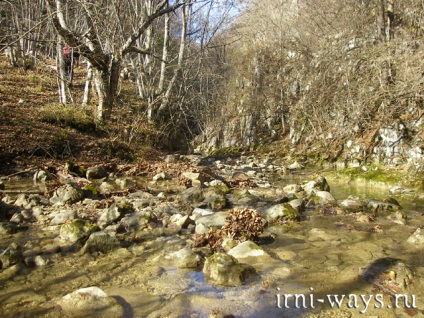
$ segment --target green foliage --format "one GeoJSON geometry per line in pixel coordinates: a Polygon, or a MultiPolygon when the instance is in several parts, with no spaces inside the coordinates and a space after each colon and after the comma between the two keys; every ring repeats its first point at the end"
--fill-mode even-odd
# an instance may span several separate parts
{"type": "Polygon", "coordinates": [[[92,116],[88,112],[87,110],[79,106],[71,105],[66,106],[62,104],[56,103],[45,105],[41,110],[41,116],[43,121],[49,123],[56,124],[73,128],[83,132],[92,132],[96,131],[96,124],[92,116]]]}

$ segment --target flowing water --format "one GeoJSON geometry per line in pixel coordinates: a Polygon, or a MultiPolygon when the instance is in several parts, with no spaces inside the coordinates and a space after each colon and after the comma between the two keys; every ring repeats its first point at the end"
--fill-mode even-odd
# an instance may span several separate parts
{"type": "MultiPolygon", "coordinates": [[[[257,275],[250,278],[240,287],[216,287],[205,281],[201,271],[177,269],[166,255],[185,246],[189,236],[166,235],[103,255],[92,255],[69,252],[64,247],[59,254],[56,247],[63,245],[57,238],[57,228],[34,227],[0,239],[1,249],[14,241],[31,253],[46,255],[50,262],[45,266],[0,271],[0,317],[66,317],[56,304],[58,299],[77,289],[90,286],[98,286],[111,296],[117,299],[124,309],[124,317],[208,317],[214,311],[238,317],[411,317],[423,317],[424,303],[424,260],[422,248],[416,247],[406,242],[407,238],[419,227],[423,225],[424,204],[411,200],[399,200],[408,217],[406,225],[397,224],[381,216],[371,223],[358,223],[349,215],[324,215],[318,210],[305,211],[303,221],[289,225],[268,227],[266,231],[276,237],[273,243],[261,246],[271,256],[259,262],[252,260],[251,264],[257,271],[257,275]],[[395,309],[392,297],[381,292],[361,278],[362,273],[376,260],[389,257],[401,259],[412,268],[415,274],[413,283],[408,291],[409,301],[415,296],[415,309],[406,308],[402,300],[395,309]],[[339,308],[330,308],[334,295],[345,296],[339,308]],[[379,225],[379,231],[375,231],[375,225],[379,225]]],[[[388,192],[387,188],[362,184],[351,185],[335,180],[329,180],[332,194],[338,199],[343,199],[352,194],[361,198],[384,197],[388,192]]],[[[310,179],[308,175],[295,175],[274,182],[273,187],[280,187],[285,184],[310,179]]],[[[28,189],[28,184],[21,183],[16,186],[28,189]]]]}

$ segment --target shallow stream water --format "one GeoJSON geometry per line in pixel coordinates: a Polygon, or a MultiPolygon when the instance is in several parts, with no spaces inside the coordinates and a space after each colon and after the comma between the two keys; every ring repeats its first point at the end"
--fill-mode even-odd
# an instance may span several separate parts
{"type": "MultiPolygon", "coordinates": [[[[422,249],[406,242],[407,238],[419,227],[423,225],[424,204],[410,199],[400,201],[408,218],[406,225],[397,224],[380,216],[372,223],[358,223],[351,216],[326,215],[312,210],[305,212],[303,220],[289,225],[269,227],[265,230],[276,238],[273,243],[261,246],[271,257],[258,263],[251,261],[258,273],[239,287],[216,287],[206,282],[201,271],[177,269],[167,255],[185,246],[188,236],[167,235],[107,254],[94,256],[87,254],[56,252],[57,246],[61,244],[54,229],[34,227],[0,239],[1,249],[14,241],[34,253],[48,255],[50,263],[45,266],[21,269],[17,275],[7,270],[0,273],[0,317],[66,317],[56,304],[58,299],[71,292],[83,287],[98,286],[109,295],[115,297],[124,308],[124,317],[208,317],[214,312],[241,317],[408,317],[424,317],[424,255],[422,249]],[[376,260],[387,257],[402,259],[415,273],[414,281],[408,290],[409,304],[400,301],[396,309],[392,297],[384,294],[361,278],[362,273],[376,260]],[[334,295],[345,296],[340,306],[331,306],[334,295]],[[407,308],[415,295],[415,309],[407,308]],[[372,230],[377,224],[382,231],[376,232],[372,230]],[[294,300],[294,294],[300,295],[297,305],[294,300]]],[[[365,184],[350,184],[336,180],[328,180],[335,199],[346,199],[350,194],[364,198],[381,198],[388,194],[388,188],[365,184]]],[[[289,183],[310,180],[309,174],[287,176],[272,183],[272,187],[281,187],[289,183]]],[[[23,188],[28,185],[17,184],[23,188]]]]}

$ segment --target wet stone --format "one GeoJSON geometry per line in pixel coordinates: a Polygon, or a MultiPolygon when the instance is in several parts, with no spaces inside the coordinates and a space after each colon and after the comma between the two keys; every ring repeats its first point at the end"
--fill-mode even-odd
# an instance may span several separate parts
{"type": "Polygon", "coordinates": [[[223,253],[216,253],[206,259],[203,270],[204,275],[206,280],[213,284],[227,286],[238,286],[242,284],[244,273],[244,269],[235,258],[227,254],[223,253]]]}
{"type": "Polygon", "coordinates": [[[74,317],[124,317],[124,311],[116,299],[107,295],[104,291],[97,287],[86,287],[78,290],[70,294],[68,294],[58,301],[58,308],[69,316],[74,317]]]}
{"type": "Polygon", "coordinates": [[[365,281],[375,286],[381,290],[390,294],[394,294],[407,293],[408,286],[412,284],[414,277],[411,270],[404,262],[399,259],[391,258],[381,258],[375,261],[370,265],[366,269],[362,276],[365,281]]]}
{"type": "Polygon", "coordinates": [[[121,247],[119,240],[115,237],[111,236],[104,232],[93,232],[89,237],[82,249],[81,253],[93,253],[97,252],[106,253],[110,252],[120,247],[121,247]]]}
{"type": "Polygon", "coordinates": [[[408,243],[418,245],[423,245],[424,243],[424,234],[421,230],[421,228],[418,228],[407,240],[408,243]]]}

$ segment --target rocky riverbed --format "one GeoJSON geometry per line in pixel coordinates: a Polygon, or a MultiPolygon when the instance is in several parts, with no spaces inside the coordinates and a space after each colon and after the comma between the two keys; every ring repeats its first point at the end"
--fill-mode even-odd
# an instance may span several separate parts
{"type": "Polygon", "coordinates": [[[187,156],[169,155],[160,165],[138,167],[107,165],[85,167],[68,164],[62,169],[47,169],[18,177],[10,176],[1,182],[0,222],[0,317],[359,317],[424,317],[424,262],[422,251],[424,246],[423,205],[411,191],[397,187],[388,188],[355,186],[355,191],[344,181],[326,178],[318,173],[304,170],[298,162],[285,165],[276,158],[241,157],[220,159],[193,155],[187,156]],[[335,295],[345,296],[339,308],[330,308],[335,295]]]}

